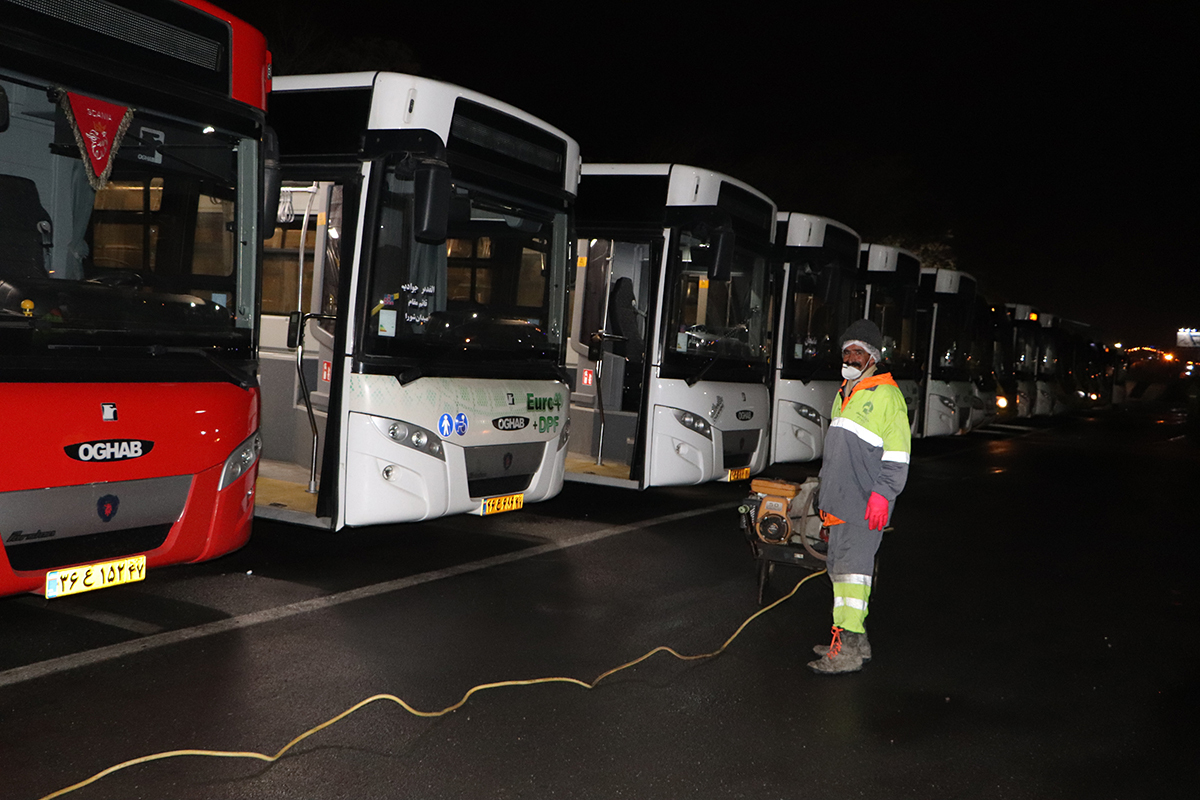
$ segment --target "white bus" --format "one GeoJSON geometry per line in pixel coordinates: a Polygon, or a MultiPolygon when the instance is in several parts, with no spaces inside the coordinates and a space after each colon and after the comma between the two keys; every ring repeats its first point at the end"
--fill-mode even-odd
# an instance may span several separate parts
{"type": "Polygon", "coordinates": [[[913,253],[897,247],[863,242],[860,249],[859,279],[864,285],[864,316],[879,325],[883,339],[883,358],[905,399],[913,436],[923,436],[923,402],[924,370],[918,349],[917,313],[920,276],[920,261],[913,253]]]}
{"type": "Polygon", "coordinates": [[[325,528],[414,521],[465,512],[487,515],[549,498],[561,490],[566,443],[568,386],[564,360],[571,217],[579,170],[578,145],[570,137],[519,109],[460,87],[404,74],[370,72],[275,78],[269,117],[279,136],[284,196],[281,229],[264,254],[262,368],[264,457],[257,498],[257,514],[325,528]]]}
{"type": "Polygon", "coordinates": [[[784,253],[779,296],[779,315],[773,367],[774,385],[770,463],[811,461],[821,457],[832,404],[842,382],[839,336],[852,321],[863,317],[863,294],[858,278],[860,237],[851,229],[829,218],[783,211],[777,215],[776,241],[784,253]]]}
{"type": "Polygon", "coordinates": [[[668,164],[584,164],[579,196],[578,261],[571,328],[577,378],[570,405],[572,430],[567,479],[634,488],[744,479],[766,467],[769,445],[770,270],[776,206],[758,191],[725,175],[693,167],[668,164]]]}
{"type": "MultiPolygon", "coordinates": [[[[968,366],[971,332],[971,317],[975,305],[976,281],[971,275],[957,270],[922,267],[919,311],[920,347],[924,351],[925,383],[924,423],[922,435],[928,437],[969,433],[974,418],[973,407],[983,401],[977,398],[968,366]]],[[[990,404],[994,408],[995,394],[993,389],[990,404]]]]}

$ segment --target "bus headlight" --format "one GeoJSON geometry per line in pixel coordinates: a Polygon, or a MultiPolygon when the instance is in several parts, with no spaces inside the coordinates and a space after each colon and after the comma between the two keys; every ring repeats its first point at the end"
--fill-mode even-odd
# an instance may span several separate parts
{"type": "Polygon", "coordinates": [[[230,485],[250,469],[257,461],[262,449],[262,441],[260,433],[257,431],[238,446],[225,461],[218,487],[219,491],[230,485]]]}
{"type": "Polygon", "coordinates": [[[557,448],[559,450],[565,448],[569,440],[571,424],[571,419],[569,415],[567,415],[566,420],[562,427],[559,437],[557,448]]]}
{"type": "Polygon", "coordinates": [[[435,433],[408,422],[381,417],[371,417],[374,426],[392,442],[445,461],[443,441],[435,433]]]}
{"type": "Polygon", "coordinates": [[[822,424],[822,414],[813,407],[800,403],[792,403],[795,412],[804,419],[813,423],[819,426],[822,424]]]}
{"type": "Polygon", "coordinates": [[[689,429],[700,434],[706,438],[712,439],[712,428],[708,421],[698,414],[692,412],[679,409],[672,409],[676,417],[680,424],[689,429]]]}

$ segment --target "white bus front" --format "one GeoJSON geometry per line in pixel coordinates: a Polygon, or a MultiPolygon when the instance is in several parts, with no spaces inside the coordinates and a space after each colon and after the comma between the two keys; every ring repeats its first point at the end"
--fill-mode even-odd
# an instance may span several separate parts
{"type": "Polygon", "coordinates": [[[856,232],[826,217],[781,211],[778,215],[776,238],[784,251],[779,308],[779,321],[774,363],[774,397],[770,463],[812,461],[823,456],[823,441],[835,397],[842,383],[839,336],[851,322],[863,316],[863,294],[857,281],[860,239],[856,232]]]}
{"type": "Polygon", "coordinates": [[[680,165],[584,165],[580,187],[578,263],[572,318],[572,346],[578,376],[570,405],[572,431],[567,479],[637,488],[746,479],[766,467],[768,453],[770,316],[769,275],[776,209],[770,200],[746,185],[716,173],[680,165]]]}
{"type": "Polygon", "coordinates": [[[266,259],[263,311],[315,313],[305,324],[302,356],[281,339],[285,320],[263,321],[264,465],[258,514],[330,528],[420,520],[456,513],[495,513],[546,499],[561,491],[568,427],[564,321],[572,206],[578,178],[578,145],[562,133],[513,107],[449,84],[389,72],[276,78],[271,103],[272,122],[279,134],[287,220],[266,259]]]}

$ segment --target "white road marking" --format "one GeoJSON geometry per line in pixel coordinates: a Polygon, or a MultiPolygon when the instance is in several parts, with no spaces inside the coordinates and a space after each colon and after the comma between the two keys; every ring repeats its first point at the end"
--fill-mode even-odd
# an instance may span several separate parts
{"type": "Polygon", "coordinates": [[[739,501],[724,503],[662,516],[632,524],[609,527],[522,550],[448,568],[371,585],[183,629],[157,633],[134,640],[11,669],[0,673],[0,688],[171,645],[250,627],[381,595],[455,576],[473,572],[604,539],[610,537],[738,506],[739,501]]]}
{"type": "Polygon", "coordinates": [[[48,601],[34,597],[22,597],[13,601],[21,604],[36,607],[40,610],[52,612],[83,619],[143,635],[156,634],[163,630],[162,626],[110,612],[65,604],[60,601],[48,601]]]}

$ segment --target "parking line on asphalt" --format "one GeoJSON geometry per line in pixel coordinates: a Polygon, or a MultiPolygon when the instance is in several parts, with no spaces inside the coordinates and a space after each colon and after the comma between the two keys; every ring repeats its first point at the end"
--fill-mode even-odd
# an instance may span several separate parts
{"type": "Polygon", "coordinates": [[[246,628],[385,594],[424,584],[505,564],[639,530],[678,521],[737,506],[738,501],[718,504],[662,516],[636,523],[610,527],[517,551],[443,569],[370,585],[273,608],[177,630],[161,632],[125,642],[65,656],[0,672],[0,688],[172,645],[246,628]]]}
{"type": "Polygon", "coordinates": [[[37,608],[42,611],[47,611],[81,619],[143,635],[157,634],[163,630],[162,626],[107,611],[70,606],[32,596],[17,598],[14,602],[37,608]]]}

